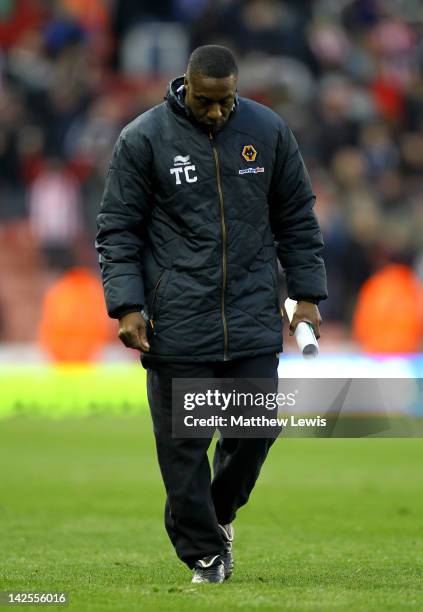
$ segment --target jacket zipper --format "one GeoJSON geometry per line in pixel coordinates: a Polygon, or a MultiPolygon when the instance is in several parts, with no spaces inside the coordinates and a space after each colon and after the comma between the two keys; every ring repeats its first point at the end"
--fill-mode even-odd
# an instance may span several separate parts
{"type": "Polygon", "coordinates": [[[215,163],[217,184],[220,205],[222,240],[222,279],[221,302],[221,313],[224,335],[224,361],[229,360],[228,341],[228,333],[227,322],[225,312],[225,295],[227,280],[227,234],[224,213],[224,202],[220,174],[220,165],[218,153],[213,142],[213,136],[210,132],[209,135],[215,163]]]}
{"type": "Polygon", "coordinates": [[[155,317],[154,309],[156,301],[157,293],[159,287],[164,277],[165,273],[165,271],[163,271],[155,285],[153,292],[153,298],[151,308],[151,313],[149,322],[154,335],[158,334],[157,333],[155,326],[154,315],[155,317]]]}

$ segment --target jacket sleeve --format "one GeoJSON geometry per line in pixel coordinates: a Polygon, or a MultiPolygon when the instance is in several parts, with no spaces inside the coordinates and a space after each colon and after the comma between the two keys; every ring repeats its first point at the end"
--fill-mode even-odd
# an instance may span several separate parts
{"type": "Polygon", "coordinates": [[[271,227],[277,246],[278,257],[286,275],[287,288],[289,297],[296,300],[306,300],[316,303],[327,297],[326,275],[324,263],[320,254],[323,248],[323,238],[313,209],[315,198],[307,171],[294,136],[288,126],[282,125],[279,132],[278,146],[269,197],[269,210],[271,227]]]}
{"type": "Polygon", "coordinates": [[[142,253],[144,245],[148,218],[152,203],[151,164],[151,151],[149,141],[143,136],[137,134],[136,145],[129,145],[125,129],[116,143],[106,179],[105,189],[97,222],[98,231],[96,242],[108,314],[113,318],[118,318],[130,312],[141,310],[144,304],[144,289],[142,263],[142,253]]]}

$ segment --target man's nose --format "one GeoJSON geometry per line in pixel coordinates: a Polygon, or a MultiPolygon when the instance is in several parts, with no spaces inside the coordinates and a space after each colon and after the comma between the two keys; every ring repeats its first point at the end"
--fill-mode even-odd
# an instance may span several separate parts
{"type": "Polygon", "coordinates": [[[219,121],[223,117],[220,105],[217,102],[209,107],[207,115],[209,120],[214,121],[219,121]]]}

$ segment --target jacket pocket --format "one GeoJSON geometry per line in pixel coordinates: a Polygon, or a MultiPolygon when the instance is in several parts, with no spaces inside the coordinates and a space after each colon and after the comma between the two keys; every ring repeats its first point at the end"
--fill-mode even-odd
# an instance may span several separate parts
{"type": "Polygon", "coordinates": [[[170,274],[170,270],[164,270],[160,275],[154,287],[153,292],[150,309],[149,308],[150,316],[150,324],[153,334],[157,335],[158,331],[158,327],[160,306],[163,299],[167,283],[169,279],[170,274]]]}
{"type": "Polygon", "coordinates": [[[273,290],[272,303],[280,312],[280,298],[281,288],[279,285],[279,273],[277,260],[276,258],[270,261],[268,265],[269,272],[271,277],[271,286],[273,290]]]}

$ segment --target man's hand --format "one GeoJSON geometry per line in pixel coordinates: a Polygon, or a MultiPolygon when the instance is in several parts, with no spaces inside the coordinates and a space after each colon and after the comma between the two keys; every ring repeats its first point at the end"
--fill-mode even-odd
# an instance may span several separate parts
{"type": "Polygon", "coordinates": [[[118,336],[125,346],[129,348],[137,349],[143,352],[147,352],[151,349],[147,339],[146,326],[146,322],[140,312],[132,312],[134,313],[129,313],[119,319],[119,331],[118,336]]]}
{"type": "Polygon", "coordinates": [[[289,329],[289,336],[293,335],[298,324],[303,321],[308,323],[312,326],[316,339],[320,338],[320,325],[322,321],[317,305],[306,301],[298,301],[289,329]]]}

